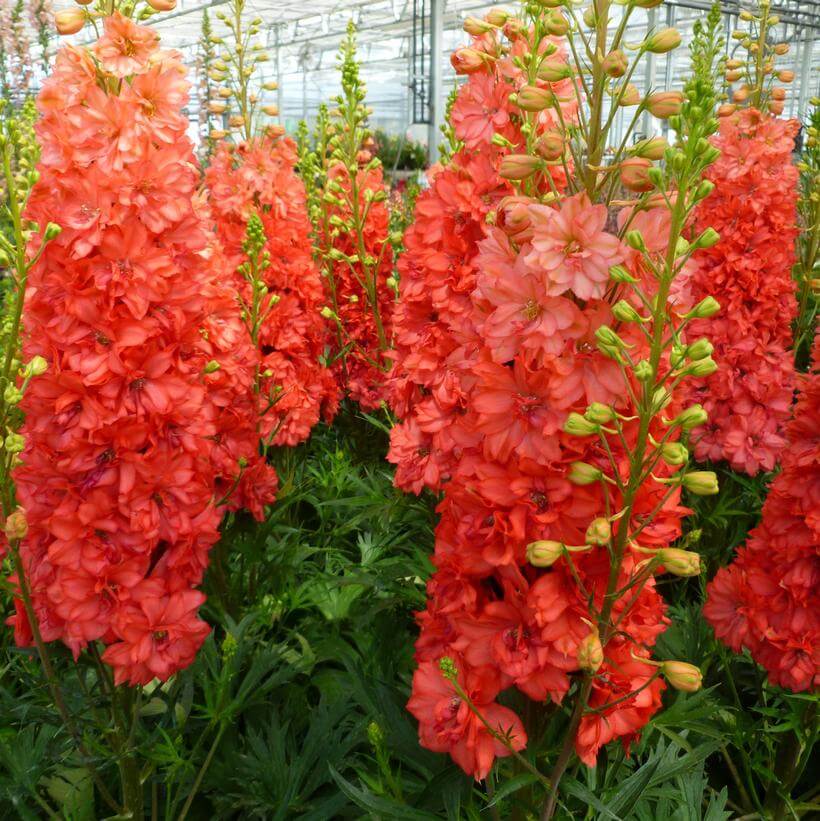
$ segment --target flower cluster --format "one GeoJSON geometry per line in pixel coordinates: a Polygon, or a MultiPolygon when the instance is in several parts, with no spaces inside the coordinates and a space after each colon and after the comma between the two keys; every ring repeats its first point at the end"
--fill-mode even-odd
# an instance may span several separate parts
{"type": "Polygon", "coordinates": [[[711,225],[721,234],[721,243],[696,255],[697,266],[685,284],[693,301],[718,291],[725,310],[707,325],[720,371],[693,390],[691,400],[700,402],[709,413],[709,424],[694,433],[696,457],[701,460],[726,461],[736,470],[752,475],[774,469],[785,446],[784,427],[791,412],[795,375],[790,349],[796,308],[791,270],[795,262],[796,217],[798,172],[791,159],[798,122],[781,120],[748,107],[721,118],[720,132],[712,141],[722,154],[707,176],[716,186],[711,196],[702,203],[697,217],[702,226],[711,225]]]}
{"type": "Polygon", "coordinates": [[[245,239],[250,217],[257,214],[263,228],[268,262],[262,274],[265,290],[258,310],[261,318],[256,336],[259,359],[260,433],[265,444],[294,445],[306,439],[320,418],[331,421],[339,401],[335,377],[323,361],[328,329],[320,313],[324,296],[322,284],[312,253],[304,186],[295,174],[296,152],[292,140],[265,136],[235,145],[222,141],[205,176],[212,216],[236,286],[246,305],[252,305],[252,286],[239,270],[246,260],[245,239]]]}
{"type": "MultiPolygon", "coordinates": [[[[59,51],[54,70],[39,95],[40,178],[31,195],[26,216],[41,224],[57,220],[63,229],[31,269],[25,315],[24,357],[42,356],[49,371],[33,382],[23,398],[25,448],[14,478],[29,530],[19,549],[40,629],[46,641],[61,639],[77,655],[89,642],[102,641],[116,681],[136,684],[167,676],[191,663],[209,628],[196,614],[205,597],[197,590],[218,532],[224,493],[235,485],[243,466],[254,461],[257,442],[243,440],[242,408],[252,409],[253,359],[237,307],[194,199],[198,180],[183,110],[189,89],[177,54],[160,50],[157,34],[116,13],[105,19],[103,36],[89,50],[67,46],[59,51]]],[[[31,643],[31,627],[19,602],[13,622],[19,644],[31,643]]],[[[262,478],[253,493],[266,494],[271,482],[262,478]]]]}
{"type": "MultiPolygon", "coordinates": [[[[403,421],[392,430],[389,460],[397,465],[396,485],[417,494],[424,487],[443,492],[427,609],[419,615],[418,666],[408,707],[419,721],[422,744],[449,753],[469,773],[484,779],[495,758],[521,749],[528,742],[520,718],[495,700],[501,691],[512,686],[536,701],[563,701],[575,673],[583,673],[584,704],[571,733],[581,760],[593,766],[600,746],[619,738],[627,748],[659,706],[664,684],[649,651],[669,621],[654,582],[654,572],[698,573],[697,555],[667,547],[681,532],[680,467],[688,456],[677,434],[702,414],[696,409],[680,413],[679,399],[664,388],[640,401],[642,381],[661,385],[689,359],[707,365],[708,345],[676,348],[676,359],[657,361],[658,383],[654,383],[642,312],[658,292],[660,278],[649,273],[670,242],[672,218],[666,207],[622,208],[614,229],[606,204],[594,204],[585,188],[578,188],[564,127],[578,118],[578,106],[560,38],[537,35],[522,21],[496,9],[483,20],[467,20],[474,41],[452,57],[456,70],[467,75],[449,117],[457,144],[449,163],[431,173],[430,188],[420,195],[400,263],[400,302],[395,316],[396,360],[392,382],[392,406],[403,421]],[[643,481],[634,480],[635,451],[642,436],[636,419],[646,413],[649,440],[657,446],[643,481]]],[[[542,31],[566,32],[561,14],[546,12],[535,25],[542,31]]],[[[701,492],[714,492],[709,475],[689,474],[683,482],[701,492]]],[[[682,207],[674,218],[680,231],[682,207]]]]}
{"type": "Polygon", "coordinates": [[[728,567],[721,569],[707,588],[708,598],[703,611],[719,638],[737,653],[747,648],[754,659],[766,669],[771,683],[796,691],[815,689],[820,685],[820,496],[820,334],[816,335],[813,350],[814,369],[805,378],[792,420],[788,423],[781,471],[773,482],[763,508],[762,521],[728,567]]]}
{"type": "Polygon", "coordinates": [[[355,30],[351,22],[341,50],[342,94],[336,99],[337,107],[329,119],[324,111],[317,121],[315,150],[303,152],[301,169],[311,195],[311,213],[318,256],[324,277],[327,303],[323,314],[335,325],[332,351],[337,378],[349,396],[365,410],[377,409],[386,399],[392,340],[392,319],[396,297],[387,195],[381,163],[372,153],[373,142],[368,130],[364,86],[360,80],[356,59],[355,30]]]}

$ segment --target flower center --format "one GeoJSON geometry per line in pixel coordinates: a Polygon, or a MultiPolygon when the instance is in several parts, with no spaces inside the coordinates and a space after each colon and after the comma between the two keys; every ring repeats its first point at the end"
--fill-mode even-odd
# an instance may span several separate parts
{"type": "Polygon", "coordinates": [[[533,320],[538,317],[541,312],[540,306],[534,299],[529,299],[523,309],[524,316],[529,320],[533,320]]]}

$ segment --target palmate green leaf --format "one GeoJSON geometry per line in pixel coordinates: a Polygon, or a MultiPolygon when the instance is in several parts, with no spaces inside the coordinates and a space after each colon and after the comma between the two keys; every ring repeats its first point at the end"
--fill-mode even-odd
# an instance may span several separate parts
{"type": "Polygon", "coordinates": [[[96,819],[93,782],[88,771],[84,768],[61,768],[50,778],[46,779],[43,783],[49,795],[60,809],[64,817],[73,821],[92,821],[96,819]]]}
{"type": "Polygon", "coordinates": [[[529,786],[535,783],[539,783],[539,779],[533,774],[525,772],[507,779],[496,789],[491,800],[487,803],[487,807],[497,806],[505,799],[519,790],[529,786]]]}
{"type": "Polygon", "coordinates": [[[580,782],[570,777],[566,777],[561,781],[560,790],[580,800],[585,804],[594,809],[599,813],[598,818],[603,819],[610,819],[610,821],[622,821],[622,817],[614,812],[612,808],[604,804],[596,794],[580,782]]]}

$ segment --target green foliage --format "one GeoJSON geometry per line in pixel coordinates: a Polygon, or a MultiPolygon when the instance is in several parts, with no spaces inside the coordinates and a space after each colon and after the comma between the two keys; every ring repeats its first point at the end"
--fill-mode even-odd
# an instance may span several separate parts
{"type": "Polygon", "coordinates": [[[392,135],[380,130],[375,130],[374,137],[376,148],[376,154],[387,171],[398,170],[423,170],[427,163],[427,153],[424,146],[401,135],[392,135]]]}

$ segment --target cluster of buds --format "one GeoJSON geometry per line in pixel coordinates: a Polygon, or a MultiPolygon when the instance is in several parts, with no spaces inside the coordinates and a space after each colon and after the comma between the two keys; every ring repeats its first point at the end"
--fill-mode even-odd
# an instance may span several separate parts
{"type": "Polygon", "coordinates": [[[326,304],[321,313],[334,329],[331,357],[339,382],[350,397],[366,409],[378,409],[386,395],[386,379],[391,366],[392,324],[397,282],[393,275],[393,251],[387,193],[382,168],[368,124],[372,110],[366,105],[366,85],[361,81],[356,51],[355,26],[351,21],[339,53],[342,92],[333,99],[334,108],[320,107],[311,147],[303,127],[301,134],[300,167],[309,198],[309,210],[314,229],[315,255],[325,281],[326,304]]]}
{"type": "Polygon", "coordinates": [[[746,9],[740,12],[740,20],[750,25],[748,29],[732,31],[732,38],[737,42],[738,48],[746,52],[745,58],[733,56],[725,62],[724,77],[727,83],[733,86],[731,101],[721,106],[718,112],[720,116],[727,116],[735,112],[738,106],[749,105],[761,111],[764,107],[774,115],[782,114],[785,106],[786,88],[776,85],[776,80],[785,85],[794,81],[794,72],[786,69],[778,70],[775,65],[777,57],[789,53],[789,44],[784,42],[772,42],[771,29],[779,24],[779,16],[770,13],[771,0],[761,0],[758,15],[746,9]]]}
{"type": "MultiPolygon", "coordinates": [[[[102,19],[117,10],[120,4],[103,0],[75,0],[77,5],[56,12],[54,16],[54,25],[59,35],[66,36],[73,35],[81,31],[87,23],[102,19]]],[[[132,4],[123,2],[121,12],[132,19],[143,21],[158,13],[171,11],[177,6],[177,0],[145,0],[132,4]]]]}
{"type": "MultiPolygon", "coordinates": [[[[258,89],[252,89],[252,82],[263,63],[269,61],[269,56],[262,45],[256,41],[263,22],[260,17],[253,18],[248,24],[242,19],[246,0],[232,0],[229,13],[217,12],[217,17],[228,29],[231,38],[209,35],[204,47],[216,47],[221,50],[209,63],[207,77],[215,85],[208,91],[207,112],[216,119],[217,127],[210,128],[209,137],[213,140],[222,139],[230,133],[235,133],[245,140],[250,140],[256,130],[257,120],[262,116],[269,118],[277,117],[279,113],[277,105],[267,101],[265,92],[275,91],[279,85],[274,81],[261,82],[258,89]]],[[[284,132],[278,125],[269,124],[265,130],[273,136],[279,136],[284,132]]]]}

